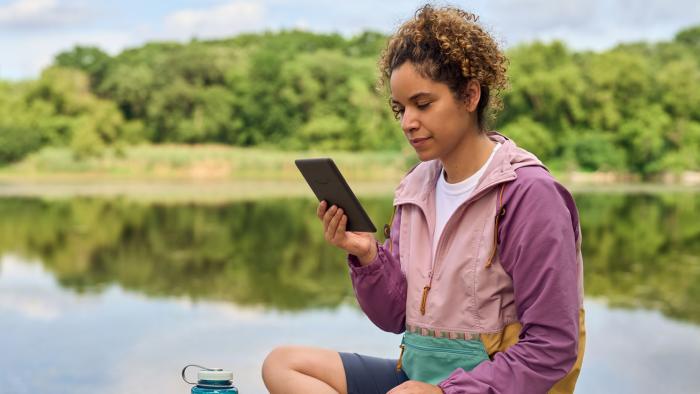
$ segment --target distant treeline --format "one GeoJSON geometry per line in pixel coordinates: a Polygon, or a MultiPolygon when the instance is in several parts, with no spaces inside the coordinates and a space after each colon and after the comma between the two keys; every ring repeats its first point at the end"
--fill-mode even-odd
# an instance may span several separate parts
{"type": "MultiPolygon", "coordinates": [[[[348,39],[338,34],[317,34],[300,31],[240,35],[230,39],[181,43],[151,43],[111,56],[96,47],[78,47],[57,55],[53,65],[44,70],[37,80],[12,83],[0,81],[0,164],[15,161],[44,146],[68,146],[77,157],[98,155],[108,148],[121,148],[132,143],[220,143],[241,146],[258,146],[281,149],[399,150],[406,143],[389,107],[387,94],[376,91],[377,58],[388,37],[369,31],[348,39]]],[[[700,26],[680,31],[671,42],[624,44],[603,52],[574,52],[560,42],[523,44],[508,50],[511,89],[503,93],[504,109],[492,125],[544,160],[550,167],[563,170],[618,171],[648,176],[662,172],[700,170],[700,26]]]]}

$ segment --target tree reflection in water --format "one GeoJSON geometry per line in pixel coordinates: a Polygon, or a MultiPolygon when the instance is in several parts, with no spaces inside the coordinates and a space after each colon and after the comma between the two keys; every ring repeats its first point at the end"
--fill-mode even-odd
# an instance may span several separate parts
{"type": "MultiPolygon", "coordinates": [[[[344,253],[325,244],[320,224],[315,216],[315,201],[305,199],[249,201],[218,205],[186,204],[149,204],[117,199],[76,198],[65,200],[5,198],[0,200],[0,254],[18,254],[28,259],[39,259],[64,287],[80,292],[98,292],[108,283],[153,296],[185,296],[192,299],[223,300],[242,305],[254,305],[279,310],[299,310],[313,308],[333,308],[345,303],[354,303],[344,253]]],[[[700,194],[683,193],[665,194],[613,194],[577,194],[576,199],[582,218],[586,296],[606,299],[616,306],[652,308],[678,319],[700,323],[700,264],[700,194]]],[[[371,216],[379,228],[391,216],[391,198],[364,201],[371,216]]]]}

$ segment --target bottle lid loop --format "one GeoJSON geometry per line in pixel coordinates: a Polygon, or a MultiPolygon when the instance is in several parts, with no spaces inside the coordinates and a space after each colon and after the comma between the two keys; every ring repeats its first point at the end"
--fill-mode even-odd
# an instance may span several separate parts
{"type": "Polygon", "coordinates": [[[191,385],[195,385],[198,383],[188,381],[186,377],[186,370],[191,367],[196,367],[201,369],[202,370],[215,371],[220,370],[222,369],[213,369],[194,364],[188,364],[182,369],[181,376],[182,374],[182,379],[187,383],[191,385]]]}
{"type": "Polygon", "coordinates": [[[184,367],[181,372],[182,378],[185,382],[191,385],[197,385],[198,387],[209,388],[227,388],[234,387],[231,380],[231,372],[218,368],[209,368],[195,364],[189,364],[184,367]],[[195,367],[200,369],[198,381],[196,383],[187,380],[186,373],[187,369],[191,367],[195,367]],[[207,373],[203,373],[202,371],[214,372],[213,374],[207,373]]]}

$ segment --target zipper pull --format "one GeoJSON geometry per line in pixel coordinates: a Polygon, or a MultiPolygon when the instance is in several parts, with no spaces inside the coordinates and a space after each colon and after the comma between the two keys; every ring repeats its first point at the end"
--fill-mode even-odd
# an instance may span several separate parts
{"type": "Polygon", "coordinates": [[[405,349],[405,345],[401,343],[400,348],[401,349],[400,354],[398,360],[397,359],[396,371],[401,371],[402,367],[402,357],[405,349]]]}
{"type": "Polygon", "coordinates": [[[420,309],[421,315],[425,315],[426,304],[428,293],[431,288],[430,286],[425,286],[423,290],[421,304],[420,309]]]}

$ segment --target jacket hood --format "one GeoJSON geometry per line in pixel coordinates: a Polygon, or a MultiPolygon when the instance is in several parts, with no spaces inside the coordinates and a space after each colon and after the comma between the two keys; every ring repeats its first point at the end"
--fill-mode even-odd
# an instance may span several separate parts
{"type": "MultiPolygon", "coordinates": [[[[483,189],[504,182],[513,180],[517,178],[516,169],[528,166],[539,166],[547,169],[535,155],[517,146],[514,142],[498,132],[489,132],[488,137],[492,140],[502,144],[496,153],[477,185],[473,194],[477,193],[483,189]]],[[[428,194],[434,191],[438,177],[442,170],[442,163],[437,159],[420,163],[407,174],[396,188],[395,192],[394,205],[409,202],[427,201],[428,194]]]]}

